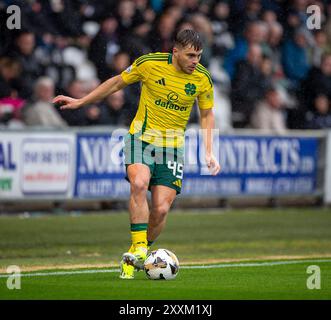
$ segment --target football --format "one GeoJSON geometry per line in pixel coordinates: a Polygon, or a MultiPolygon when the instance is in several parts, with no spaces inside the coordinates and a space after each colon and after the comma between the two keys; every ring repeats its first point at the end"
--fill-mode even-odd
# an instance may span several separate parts
{"type": "Polygon", "coordinates": [[[178,273],[179,269],[179,262],[175,254],[169,250],[165,249],[159,249],[150,252],[147,257],[144,263],[144,269],[146,274],[149,279],[154,280],[170,280],[175,279],[178,273]]]}

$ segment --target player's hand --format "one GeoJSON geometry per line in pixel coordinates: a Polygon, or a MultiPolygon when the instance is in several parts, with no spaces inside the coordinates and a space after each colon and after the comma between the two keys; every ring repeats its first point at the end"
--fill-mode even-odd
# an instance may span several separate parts
{"type": "Polygon", "coordinates": [[[212,175],[216,175],[220,172],[221,168],[219,163],[213,154],[207,154],[206,157],[206,163],[208,168],[212,175]]]}
{"type": "Polygon", "coordinates": [[[59,104],[61,110],[70,109],[77,109],[81,107],[82,105],[81,101],[78,99],[72,98],[67,96],[59,95],[53,99],[53,103],[55,104],[59,104]]]}

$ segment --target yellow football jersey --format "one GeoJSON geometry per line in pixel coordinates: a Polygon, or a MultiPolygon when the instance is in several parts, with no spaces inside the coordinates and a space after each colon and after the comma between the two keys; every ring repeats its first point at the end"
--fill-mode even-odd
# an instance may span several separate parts
{"type": "Polygon", "coordinates": [[[138,109],[135,117],[131,124],[129,132],[132,134],[138,134],[141,140],[152,144],[156,146],[177,147],[183,146],[184,142],[184,133],[195,99],[200,109],[208,109],[213,107],[213,86],[210,74],[200,63],[192,74],[187,74],[176,69],[172,63],[172,54],[166,53],[152,53],[140,57],[128,68],[120,74],[126,84],[130,84],[141,81],[142,85],[140,99],[138,109]]]}

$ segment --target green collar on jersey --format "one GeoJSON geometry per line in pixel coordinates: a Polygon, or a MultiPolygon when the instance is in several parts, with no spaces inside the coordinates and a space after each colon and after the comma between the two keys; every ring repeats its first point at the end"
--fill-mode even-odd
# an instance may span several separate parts
{"type": "Polygon", "coordinates": [[[170,52],[168,59],[168,64],[172,64],[172,55],[170,52]]]}

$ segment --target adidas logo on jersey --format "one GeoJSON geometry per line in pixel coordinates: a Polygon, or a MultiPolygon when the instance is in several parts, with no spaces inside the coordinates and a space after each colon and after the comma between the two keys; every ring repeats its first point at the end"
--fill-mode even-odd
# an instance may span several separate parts
{"type": "Polygon", "coordinates": [[[182,186],[182,181],[179,179],[175,181],[174,180],[173,184],[176,185],[176,186],[181,188],[182,186]]]}
{"type": "Polygon", "coordinates": [[[163,77],[162,79],[158,80],[155,81],[155,83],[165,86],[166,85],[165,80],[163,77]]]}

